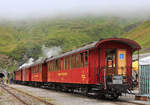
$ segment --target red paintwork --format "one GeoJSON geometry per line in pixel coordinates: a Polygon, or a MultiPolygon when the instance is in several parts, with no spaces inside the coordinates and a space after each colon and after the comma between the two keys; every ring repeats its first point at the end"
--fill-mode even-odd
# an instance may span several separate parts
{"type": "Polygon", "coordinates": [[[21,81],[31,81],[31,72],[30,68],[25,68],[24,70],[23,68],[22,75],[23,77],[22,78],[23,80],[21,81]]]}
{"type": "Polygon", "coordinates": [[[22,70],[18,70],[20,71],[16,71],[15,74],[15,80],[22,81],[22,70]]]}
{"type": "Polygon", "coordinates": [[[47,73],[46,64],[42,63],[44,64],[38,64],[31,67],[31,81],[42,82],[46,82],[47,80],[47,73]],[[42,66],[42,70],[40,70],[40,66],[42,66]],[[37,69],[37,72],[34,72],[35,69],[37,69]]]}
{"type": "Polygon", "coordinates": [[[75,83],[84,84],[88,84],[89,80],[88,75],[88,68],[87,67],[85,68],[80,68],[69,70],[54,71],[49,72],[48,70],[48,82],[54,82],[69,83],[75,83]]]}

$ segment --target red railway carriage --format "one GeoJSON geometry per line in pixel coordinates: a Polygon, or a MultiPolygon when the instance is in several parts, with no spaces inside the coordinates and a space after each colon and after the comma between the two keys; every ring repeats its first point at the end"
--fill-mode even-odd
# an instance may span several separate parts
{"type": "Polygon", "coordinates": [[[53,58],[49,58],[46,62],[47,62],[48,74],[48,82],[62,83],[77,84],[88,85],[89,88],[91,85],[91,91],[93,85],[97,87],[98,86],[100,90],[107,90],[106,92],[112,91],[116,91],[117,97],[122,92],[128,91],[126,90],[130,88],[130,87],[132,83],[132,69],[131,71],[132,65],[132,53],[137,50],[141,49],[141,47],[135,42],[131,40],[122,38],[110,38],[91,43],[86,45],[80,48],[63,54],[59,56],[53,58]]]}
{"type": "Polygon", "coordinates": [[[15,79],[16,83],[20,83],[22,80],[22,69],[20,69],[14,72],[15,74],[15,79]]]}
{"type": "Polygon", "coordinates": [[[22,81],[26,82],[31,81],[31,68],[29,67],[25,67],[24,69],[23,67],[22,74],[22,81]]]}
{"type": "Polygon", "coordinates": [[[81,52],[73,54],[68,54],[65,56],[60,56],[60,58],[55,58],[50,61],[49,60],[47,66],[48,70],[48,82],[52,82],[69,83],[77,83],[88,84],[88,82],[89,82],[87,78],[88,78],[88,52],[86,51],[82,51],[84,52],[81,52]]]}
{"type": "Polygon", "coordinates": [[[46,63],[42,62],[37,63],[33,64],[30,68],[31,72],[31,81],[34,82],[38,82],[36,83],[42,82],[46,82],[47,80],[47,74],[46,63]]]}

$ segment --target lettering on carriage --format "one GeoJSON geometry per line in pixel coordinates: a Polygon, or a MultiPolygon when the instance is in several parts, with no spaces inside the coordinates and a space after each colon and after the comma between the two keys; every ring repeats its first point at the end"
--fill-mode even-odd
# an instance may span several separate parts
{"type": "Polygon", "coordinates": [[[67,76],[69,74],[66,72],[62,72],[64,73],[58,73],[58,76],[67,76]]]}
{"type": "Polygon", "coordinates": [[[82,80],[84,81],[86,77],[85,72],[83,69],[81,76],[82,80]]]}
{"type": "Polygon", "coordinates": [[[81,75],[82,79],[85,79],[86,78],[85,74],[83,74],[81,75]]]}
{"type": "Polygon", "coordinates": [[[38,78],[38,74],[36,74],[35,73],[34,78],[38,78]]]}

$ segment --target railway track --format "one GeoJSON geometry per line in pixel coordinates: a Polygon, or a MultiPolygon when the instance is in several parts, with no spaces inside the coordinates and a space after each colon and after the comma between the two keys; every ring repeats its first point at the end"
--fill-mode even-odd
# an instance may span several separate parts
{"type": "MultiPolygon", "coordinates": [[[[6,86],[1,88],[5,88],[6,91],[13,96],[23,104],[20,105],[54,105],[50,103],[45,100],[42,99],[36,96],[34,96],[28,93],[16,88],[11,87],[7,85],[4,85],[6,86]],[[18,97],[18,92],[20,96],[20,94],[22,94],[27,96],[28,98],[27,99],[21,98],[20,97],[19,95],[18,97]],[[40,104],[36,104],[33,102],[35,104],[33,104],[30,102],[26,100],[30,100],[29,99],[33,101],[33,100],[39,101],[37,102],[40,104]],[[16,94],[15,92],[16,90],[16,94]]],[[[144,104],[136,102],[132,102],[125,100],[120,99],[122,100],[119,99],[117,100],[112,100],[106,99],[102,100],[104,99],[101,100],[100,98],[100,101],[104,101],[109,102],[113,104],[120,105],[147,105],[145,104],[144,104]]],[[[78,97],[78,95],[80,96],[82,94],[78,94],[79,93],[75,94],[74,95],[78,97]]],[[[90,98],[95,98],[91,96],[92,97],[87,97],[90,98]]],[[[84,97],[83,94],[82,96],[84,97]]]]}
{"type": "Polygon", "coordinates": [[[34,96],[30,94],[17,89],[9,86],[7,85],[2,85],[4,86],[1,85],[0,87],[8,93],[12,95],[14,97],[21,103],[23,104],[21,105],[54,105],[45,100],[38,97],[34,96]]]}

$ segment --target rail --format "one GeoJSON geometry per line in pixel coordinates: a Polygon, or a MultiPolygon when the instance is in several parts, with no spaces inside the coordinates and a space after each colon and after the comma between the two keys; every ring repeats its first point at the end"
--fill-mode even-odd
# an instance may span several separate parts
{"type": "Polygon", "coordinates": [[[47,105],[54,105],[52,103],[50,103],[45,100],[44,100],[40,98],[32,95],[30,94],[22,91],[18,89],[14,88],[7,85],[1,86],[6,91],[10,94],[15,97],[15,98],[18,99],[21,103],[23,103],[24,105],[31,105],[31,104],[29,104],[7,89],[5,87],[9,87],[11,89],[16,91],[29,97],[32,97],[33,99],[35,99],[47,105]],[[6,86],[4,87],[4,86],[6,86]]]}
{"type": "Polygon", "coordinates": [[[26,105],[31,105],[25,102],[25,101],[21,99],[16,95],[7,89],[3,86],[1,85],[0,87],[8,93],[12,95],[13,96],[23,104],[26,105]]]}

